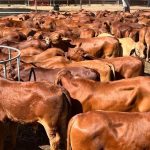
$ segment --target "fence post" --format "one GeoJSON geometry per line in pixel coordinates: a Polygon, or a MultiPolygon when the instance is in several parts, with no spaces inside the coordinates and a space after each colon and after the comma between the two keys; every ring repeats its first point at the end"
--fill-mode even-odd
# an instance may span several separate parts
{"type": "Polygon", "coordinates": [[[82,0],[80,0],[80,11],[82,8],[82,0]]]}
{"type": "Polygon", "coordinates": [[[35,0],[35,5],[34,3],[35,7],[35,11],[37,12],[37,0],[35,0]]]}

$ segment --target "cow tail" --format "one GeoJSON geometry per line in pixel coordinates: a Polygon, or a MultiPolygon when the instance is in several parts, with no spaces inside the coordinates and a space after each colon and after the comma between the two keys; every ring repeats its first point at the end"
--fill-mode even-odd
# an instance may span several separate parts
{"type": "Polygon", "coordinates": [[[113,64],[110,63],[106,64],[110,67],[113,74],[113,81],[115,78],[115,68],[113,64]]]}
{"type": "Polygon", "coordinates": [[[67,150],[72,150],[71,143],[71,141],[70,136],[72,127],[78,115],[77,115],[73,117],[72,117],[70,121],[69,121],[67,133],[67,150]]]}

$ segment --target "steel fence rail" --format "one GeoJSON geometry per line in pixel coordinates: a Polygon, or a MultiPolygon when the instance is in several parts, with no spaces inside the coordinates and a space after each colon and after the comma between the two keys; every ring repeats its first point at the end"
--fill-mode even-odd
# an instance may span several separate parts
{"type": "Polygon", "coordinates": [[[11,47],[2,45],[0,45],[0,50],[2,48],[6,48],[8,51],[8,59],[4,60],[0,60],[0,64],[4,66],[3,67],[4,78],[7,78],[7,67],[6,66],[8,62],[9,64],[11,69],[11,62],[12,60],[16,60],[17,62],[17,67],[18,81],[20,81],[20,50],[16,48],[11,47]],[[14,57],[12,57],[11,52],[13,51],[17,52],[17,55],[14,57]]]}

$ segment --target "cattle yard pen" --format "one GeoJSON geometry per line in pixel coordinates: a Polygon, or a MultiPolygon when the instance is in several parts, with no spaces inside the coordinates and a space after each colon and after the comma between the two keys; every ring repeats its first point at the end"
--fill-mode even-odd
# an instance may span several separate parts
{"type": "MultiPolygon", "coordinates": [[[[31,127],[26,126],[20,127],[20,129],[21,130],[25,129],[24,133],[19,135],[19,138],[17,139],[22,139],[19,141],[21,141],[18,145],[22,147],[16,150],[24,150],[23,146],[22,145],[23,141],[25,144],[23,145],[27,146],[28,145],[32,147],[32,150],[37,150],[34,146],[36,146],[35,142],[40,141],[39,143],[45,142],[47,139],[48,138],[44,136],[46,135],[42,135],[41,137],[36,137],[33,132],[31,127]],[[26,127],[28,127],[28,130],[30,130],[30,132],[29,134],[27,130],[26,132],[26,127]],[[25,134],[26,136],[24,139],[23,134],[25,134]],[[35,141],[37,140],[33,140],[37,138],[39,140],[35,141]],[[33,146],[34,143],[35,145],[33,146]]],[[[0,4],[0,18],[1,16],[14,15],[26,13],[29,13],[35,10],[35,8],[34,6],[16,5],[9,6],[3,5],[0,4]],[[15,9],[18,8],[17,10],[15,9]]],[[[20,59],[20,51],[17,49],[0,45],[0,49],[3,48],[7,48],[9,53],[9,59],[4,61],[0,61],[0,66],[2,63],[4,70],[4,76],[6,79],[6,65],[7,63],[11,65],[11,60],[17,60],[18,74],[18,80],[20,80],[19,76],[20,72],[19,73],[20,59]],[[11,51],[15,51],[18,53],[16,57],[12,58],[11,55],[11,51]]],[[[82,7],[84,9],[91,11],[107,10],[112,11],[121,11],[122,9],[122,5],[114,4],[95,4],[87,5],[83,4],[82,7]]],[[[61,12],[68,11],[76,11],[80,10],[80,5],[74,6],[76,5],[69,5],[71,6],[64,5],[60,5],[60,10],[61,12]]],[[[150,8],[149,8],[145,6],[131,6],[131,12],[141,9],[145,10],[150,11],[150,8]]],[[[37,9],[39,11],[49,11],[53,10],[53,7],[51,6],[38,6],[37,9]]],[[[144,59],[145,68],[144,69],[145,74],[150,76],[150,62],[146,62],[144,59]]],[[[39,149],[48,150],[49,146],[44,146],[42,147],[39,149]]],[[[28,150],[30,150],[29,148],[28,150]]]]}

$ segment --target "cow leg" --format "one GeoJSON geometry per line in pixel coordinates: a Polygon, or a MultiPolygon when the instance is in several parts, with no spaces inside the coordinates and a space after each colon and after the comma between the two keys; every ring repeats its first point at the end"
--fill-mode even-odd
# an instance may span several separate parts
{"type": "Polygon", "coordinates": [[[148,43],[147,46],[147,54],[146,61],[149,61],[149,58],[150,46],[148,43]]]}
{"type": "Polygon", "coordinates": [[[42,121],[42,123],[40,120],[40,122],[43,126],[49,139],[50,146],[50,150],[59,150],[60,142],[60,136],[58,132],[56,127],[52,127],[49,122],[48,124],[46,121],[42,121]]]}
{"type": "Polygon", "coordinates": [[[60,139],[61,143],[60,142],[61,146],[62,150],[66,149],[66,145],[67,141],[66,142],[67,136],[67,118],[62,118],[59,129],[60,129],[60,135],[61,141],[60,139]]]}
{"type": "Polygon", "coordinates": [[[4,148],[4,142],[3,137],[0,137],[0,150],[3,150],[4,148]]]}
{"type": "Polygon", "coordinates": [[[4,145],[5,133],[5,129],[4,124],[0,122],[0,150],[4,150],[4,145]]]}
{"type": "Polygon", "coordinates": [[[11,122],[9,127],[11,140],[10,143],[11,141],[11,145],[12,149],[14,149],[16,145],[17,131],[17,124],[13,122],[11,122]]]}

